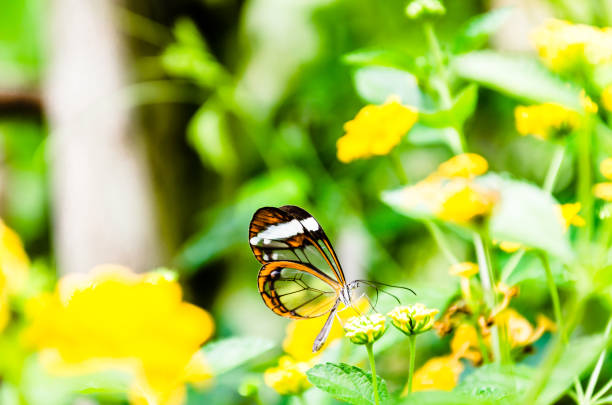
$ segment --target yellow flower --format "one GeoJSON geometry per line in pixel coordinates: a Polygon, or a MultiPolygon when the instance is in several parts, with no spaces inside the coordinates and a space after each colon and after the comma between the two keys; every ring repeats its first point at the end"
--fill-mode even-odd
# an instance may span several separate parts
{"type": "Polygon", "coordinates": [[[373,343],[383,335],[386,329],[385,318],[382,314],[372,314],[370,315],[364,315],[350,318],[344,326],[345,333],[352,343],[361,345],[373,343]]]}
{"type": "Polygon", "coordinates": [[[6,281],[4,276],[2,272],[0,272],[0,333],[5,328],[9,320],[10,316],[7,288],[6,287],[6,281]]]}
{"type": "Polygon", "coordinates": [[[532,39],[541,58],[552,70],[559,72],[567,72],[579,69],[585,64],[594,65],[606,63],[612,60],[612,31],[608,28],[600,29],[589,25],[575,24],[565,21],[551,19],[534,31],[532,39]]]}
{"type": "Polygon", "coordinates": [[[212,319],[206,311],[183,301],[181,287],[176,281],[159,272],[136,274],[124,267],[107,265],[94,269],[90,275],[80,274],[66,276],[60,280],[54,292],[43,294],[29,302],[26,309],[31,324],[24,334],[25,341],[40,351],[40,356],[49,371],[58,373],[69,372],[79,374],[111,368],[128,369],[134,378],[129,395],[132,404],[182,404],[185,392],[185,382],[201,381],[212,377],[198,348],[212,335],[214,327],[212,319]]]}
{"type": "Polygon", "coordinates": [[[498,245],[499,248],[503,251],[507,253],[513,253],[517,251],[523,247],[521,243],[509,241],[494,241],[494,243],[498,245]]]}
{"type": "Polygon", "coordinates": [[[566,231],[568,230],[570,225],[581,227],[585,225],[585,221],[579,214],[581,207],[580,201],[575,203],[570,203],[559,205],[557,207],[559,214],[561,218],[564,229],[566,231]]]}
{"type": "Polygon", "coordinates": [[[449,178],[459,177],[464,178],[471,178],[486,173],[488,169],[488,164],[485,158],[477,154],[471,153],[465,153],[453,157],[439,165],[437,170],[437,174],[449,178]]]}
{"type": "Polygon", "coordinates": [[[23,244],[19,236],[0,219],[0,272],[2,272],[6,281],[6,285],[9,294],[15,294],[23,287],[27,279],[30,265],[28,257],[24,249],[23,244]]]}
{"type": "MultiPolygon", "coordinates": [[[[307,361],[317,356],[334,342],[344,336],[344,332],[341,324],[334,319],[333,324],[328,337],[325,343],[319,352],[312,353],[312,344],[326,321],[325,317],[319,317],[308,319],[291,321],[286,328],[286,336],[283,342],[283,347],[284,351],[298,361],[307,361]]],[[[337,317],[344,323],[350,318],[360,314],[354,308],[350,307],[345,309],[341,308],[337,313],[337,317]]],[[[358,311],[365,311],[369,305],[367,299],[363,298],[354,304],[358,311]]]]}
{"type": "Polygon", "coordinates": [[[268,368],[264,373],[264,380],[267,385],[275,390],[281,395],[299,395],[311,386],[307,379],[306,372],[313,366],[308,362],[302,362],[296,361],[289,356],[284,356],[279,359],[279,363],[277,367],[268,368]]]}
{"type": "Polygon", "coordinates": [[[391,319],[394,326],[405,334],[410,335],[420,334],[429,330],[433,327],[435,315],[436,316],[440,310],[427,308],[424,304],[418,303],[408,306],[400,306],[396,307],[387,314],[391,319]]]}
{"type": "Polygon", "coordinates": [[[463,323],[459,325],[454,334],[450,344],[452,353],[459,358],[465,358],[470,360],[475,364],[480,362],[482,358],[480,350],[478,337],[476,329],[471,325],[463,323]]]}
{"type": "Polygon", "coordinates": [[[612,112],[612,85],[607,85],[604,89],[601,94],[601,102],[604,108],[608,111],[612,112]]]}
{"type": "Polygon", "coordinates": [[[519,347],[529,345],[537,340],[547,331],[554,331],[555,327],[554,323],[544,316],[540,315],[537,320],[538,324],[535,329],[526,319],[515,310],[511,308],[507,308],[495,316],[495,323],[505,329],[510,343],[512,347],[519,347]]]}
{"type": "Polygon", "coordinates": [[[496,199],[496,195],[480,187],[473,183],[465,182],[454,182],[446,185],[443,190],[444,200],[436,213],[438,217],[444,220],[461,224],[464,224],[488,215],[491,211],[496,199]]]}
{"type": "Polygon", "coordinates": [[[519,106],[515,108],[515,118],[517,131],[522,135],[531,135],[543,139],[553,138],[569,134],[580,124],[580,116],[577,112],[555,103],[545,103],[532,106],[519,106]]]}
{"type": "Polygon", "coordinates": [[[606,201],[612,201],[612,182],[605,182],[603,183],[598,183],[594,185],[593,192],[596,197],[602,199],[606,201]]]}
{"type": "Polygon", "coordinates": [[[450,391],[455,387],[464,368],[457,356],[453,355],[435,357],[430,359],[420,368],[414,373],[412,391],[424,391],[435,390],[450,391]]]}
{"type": "Polygon", "coordinates": [[[337,155],[339,160],[345,163],[361,158],[366,158],[388,154],[401,140],[404,135],[410,130],[417,120],[418,113],[415,109],[402,105],[397,97],[391,97],[382,106],[368,105],[362,108],[353,120],[346,122],[344,126],[345,135],[337,141],[337,155]]]}
{"type": "Polygon", "coordinates": [[[449,274],[460,277],[469,278],[477,274],[478,274],[479,268],[477,264],[472,262],[462,262],[460,263],[456,263],[450,266],[449,274]]]}
{"type": "Polygon", "coordinates": [[[612,158],[605,158],[600,164],[599,168],[602,175],[608,179],[612,180],[612,158]]]}
{"type": "MultiPolygon", "coordinates": [[[[591,114],[594,114],[598,112],[598,107],[596,103],[587,95],[584,89],[580,91],[580,102],[585,111],[591,114]]],[[[612,36],[610,39],[612,40],[612,36]]]]}

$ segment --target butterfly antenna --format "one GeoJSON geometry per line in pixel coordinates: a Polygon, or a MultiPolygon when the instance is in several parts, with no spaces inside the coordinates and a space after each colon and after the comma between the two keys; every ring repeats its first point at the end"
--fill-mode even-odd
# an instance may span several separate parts
{"type": "Polygon", "coordinates": [[[374,284],[387,287],[401,289],[409,291],[416,296],[417,295],[415,291],[408,287],[401,286],[388,284],[376,281],[368,280],[358,280],[356,281],[367,283],[369,283],[369,285],[374,284]]]}
{"type": "MultiPolygon", "coordinates": [[[[377,293],[377,297],[376,301],[378,304],[378,296],[379,292],[385,293],[386,294],[392,297],[401,305],[401,302],[398,297],[393,294],[389,293],[389,292],[379,288],[376,284],[375,282],[367,280],[357,280],[357,281],[365,284],[375,289],[377,293]]],[[[404,287],[399,287],[402,288],[406,288],[404,287]]],[[[391,285],[387,285],[385,286],[389,286],[391,285]]]]}

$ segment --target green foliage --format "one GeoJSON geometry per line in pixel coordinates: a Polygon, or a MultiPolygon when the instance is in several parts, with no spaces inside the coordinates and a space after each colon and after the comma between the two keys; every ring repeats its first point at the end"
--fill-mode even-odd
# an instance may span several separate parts
{"type": "Polygon", "coordinates": [[[423,106],[425,102],[417,84],[416,77],[409,72],[390,67],[378,66],[367,66],[359,68],[355,72],[353,78],[356,90],[359,95],[364,101],[374,104],[382,104],[391,96],[398,96],[403,104],[410,105],[418,108],[423,106]]]}
{"type": "Polygon", "coordinates": [[[220,375],[237,368],[269,351],[275,346],[273,342],[267,339],[254,337],[233,337],[209,343],[202,349],[208,364],[215,375],[220,375]]]}
{"type": "MultiPolygon", "coordinates": [[[[317,365],[307,372],[308,380],[318,388],[326,392],[337,399],[355,405],[374,405],[374,393],[372,385],[372,378],[371,374],[357,367],[342,363],[337,364],[329,363],[325,363],[317,365]]],[[[389,399],[385,382],[378,376],[378,387],[380,399],[383,403],[389,399]]]]}
{"type": "Polygon", "coordinates": [[[466,21],[454,38],[453,47],[453,52],[458,53],[463,53],[475,50],[480,48],[486,44],[492,34],[494,34],[508,19],[514,10],[511,8],[498,8],[490,11],[486,13],[475,16],[466,21]]]}
{"type": "Polygon", "coordinates": [[[444,128],[446,127],[461,128],[467,119],[472,116],[477,105],[478,95],[478,85],[471,84],[464,88],[456,97],[449,108],[431,112],[425,111],[419,113],[419,122],[425,125],[435,128],[444,128]]]}

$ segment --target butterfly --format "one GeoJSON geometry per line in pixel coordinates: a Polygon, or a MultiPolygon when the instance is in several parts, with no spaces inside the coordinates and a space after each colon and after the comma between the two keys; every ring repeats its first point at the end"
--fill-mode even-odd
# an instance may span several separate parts
{"type": "Polygon", "coordinates": [[[332,246],[324,231],[315,218],[302,208],[290,205],[279,207],[263,207],[256,211],[250,223],[249,232],[249,242],[256,259],[263,264],[258,275],[258,289],[265,304],[275,313],[286,318],[299,319],[317,318],[328,314],[326,322],[314,341],[313,352],[320,350],[328,336],[336,313],[341,303],[347,307],[352,306],[354,292],[364,280],[357,280],[347,283],[344,273],[332,246]]]}

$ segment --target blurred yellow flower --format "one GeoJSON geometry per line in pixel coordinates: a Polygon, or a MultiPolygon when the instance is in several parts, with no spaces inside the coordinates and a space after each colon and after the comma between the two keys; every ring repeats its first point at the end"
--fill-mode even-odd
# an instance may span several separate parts
{"type": "Polygon", "coordinates": [[[593,190],[594,195],[598,198],[602,199],[606,201],[612,201],[612,182],[606,182],[602,183],[598,183],[594,185],[593,190]]]}
{"type": "Polygon", "coordinates": [[[339,160],[345,163],[361,158],[366,158],[388,154],[401,140],[417,121],[418,113],[415,109],[402,105],[397,97],[391,97],[382,106],[368,105],[362,108],[353,120],[346,122],[344,126],[345,134],[337,142],[337,155],[339,160]]]}
{"type": "MultiPolygon", "coordinates": [[[[286,332],[286,336],[283,342],[283,347],[284,351],[298,361],[307,361],[317,356],[335,341],[344,336],[344,331],[341,324],[335,318],[328,337],[325,343],[319,352],[313,353],[312,349],[312,345],[315,339],[323,327],[326,320],[324,316],[323,317],[299,320],[293,320],[287,325],[286,332]]],[[[348,307],[337,312],[337,316],[342,322],[346,322],[350,318],[361,314],[351,307],[348,307]]],[[[365,311],[369,305],[366,299],[364,298],[354,304],[358,311],[365,311]]]]}
{"type": "Polygon", "coordinates": [[[531,135],[543,139],[549,139],[569,134],[580,124],[580,116],[577,112],[555,103],[545,103],[543,104],[528,106],[519,106],[515,108],[515,118],[517,131],[522,135],[531,135]]]}
{"type": "Polygon", "coordinates": [[[277,367],[268,368],[264,373],[264,382],[276,391],[281,395],[299,395],[312,386],[307,379],[306,372],[313,366],[308,362],[295,361],[291,356],[284,356],[279,359],[279,363],[277,367]]]}
{"type": "Polygon", "coordinates": [[[412,392],[435,390],[450,391],[455,387],[464,368],[457,356],[451,354],[446,356],[434,357],[430,359],[419,369],[414,373],[412,388],[412,392]]]}
{"type": "Polygon", "coordinates": [[[585,225],[585,221],[579,214],[581,209],[581,205],[580,201],[575,203],[570,203],[559,205],[557,207],[565,232],[569,229],[570,225],[581,227],[585,225]]]}
{"type": "Polygon", "coordinates": [[[479,342],[477,332],[474,326],[462,322],[457,328],[450,343],[452,353],[459,358],[463,358],[471,360],[472,362],[476,364],[480,362],[482,358],[479,346],[479,342]]]}
{"type": "Polygon", "coordinates": [[[573,24],[566,21],[551,19],[535,30],[531,38],[542,60],[553,70],[559,72],[567,72],[581,68],[584,64],[595,65],[610,62],[612,58],[612,31],[609,27],[601,29],[596,27],[580,24],[573,24]]]}
{"type": "Polygon", "coordinates": [[[602,175],[608,179],[612,180],[612,158],[605,158],[600,164],[599,168],[602,175]]]}
{"type": "Polygon", "coordinates": [[[528,345],[536,341],[547,331],[554,331],[556,327],[552,321],[543,315],[539,315],[537,319],[537,325],[535,329],[526,319],[515,310],[511,308],[507,308],[499,313],[495,317],[495,323],[505,329],[510,343],[512,347],[519,347],[528,345]]]}
{"type": "Polygon", "coordinates": [[[513,253],[517,251],[523,247],[521,243],[509,241],[492,241],[495,242],[493,243],[498,245],[499,249],[507,253],[513,253]]]}
{"type": "Polygon", "coordinates": [[[24,334],[25,341],[40,351],[41,358],[50,372],[88,373],[93,371],[116,367],[129,370],[134,377],[129,397],[132,404],[182,404],[185,391],[184,383],[208,380],[211,375],[199,350],[200,346],[212,335],[214,328],[213,320],[206,311],[183,301],[181,287],[176,281],[159,272],[137,274],[124,267],[107,265],[96,268],[89,275],[77,274],[66,276],[60,280],[54,292],[43,294],[28,303],[26,312],[31,324],[24,334]]]}
{"type": "Polygon", "coordinates": [[[20,290],[24,285],[27,279],[29,270],[30,263],[27,255],[24,249],[23,244],[17,233],[10,228],[0,219],[0,272],[2,272],[6,281],[6,287],[9,294],[14,294],[20,290]]]}
{"type": "Polygon", "coordinates": [[[391,319],[394,326],[406,335],[413,335],[422,333],[430,330],[433,326],[435,316],[439,313],[439,309],[429,309],[423,304],[417,303],[412,305],[395,307],[394,309],[387,314],[391,319]]]}
{"type": "Polygon", "coordinates": [[[6,326],[9,320],[10,316],[7,288],[6,287],[6,281],[3,273],[0,271],[0,332],[2,332],[6,326]]]}
{"type": "MultiPolygon", "coordinates": [[[[584,89],[580,91],[580,102],[585,111],[591,114],[594,114],[598,112],[598,107],[596,103],[587,95],[584,89]]],[[[612,36],[610,39],[612,40],[612,36]]]]}
{"type": "Polygon", "coordinates": [[[607,85],[604,89],[601,94],[601,102],[603,106],[607,111],[611,111],[612,113],[612,85],[607,85]]]}
{"type": "Polygon", "coordinates": [[[456,276],[467,278],[471,277],[478,274],[479,268],[477,264],[472,262],[462,262],[458,263],[454,263],[449,270],[449,274],[456,276]]]}
{"type": "Polygon", "coordinates": [[[345,334],[352,343],[361,345],[373,343],[381,337],[386,330],[386,325],[385,323],[386,319],[383,315],[375,313],[370,315],[364,315],[350,318],[344,325],[345,334]]]}
{"type": "Polygon", "coordinates": [[[457,177],[470,178],[481,175],[487,172],[488,168],[488,163],[484,157],[474,153],[465,153],[453,157],[439,165],[436,173],[441,176],[451,178],[457,177]]]}
{"type": "Polygon", "coordinates": [[[496,200],[496,195],[484,189],[473,183],[465,182],[454,182],[446,185],[443,190],[444,196],[444,200],[436,213],[438,217],[444,220],[461,224],[464,224],[488,215],[491,211],[496,200]]]}

